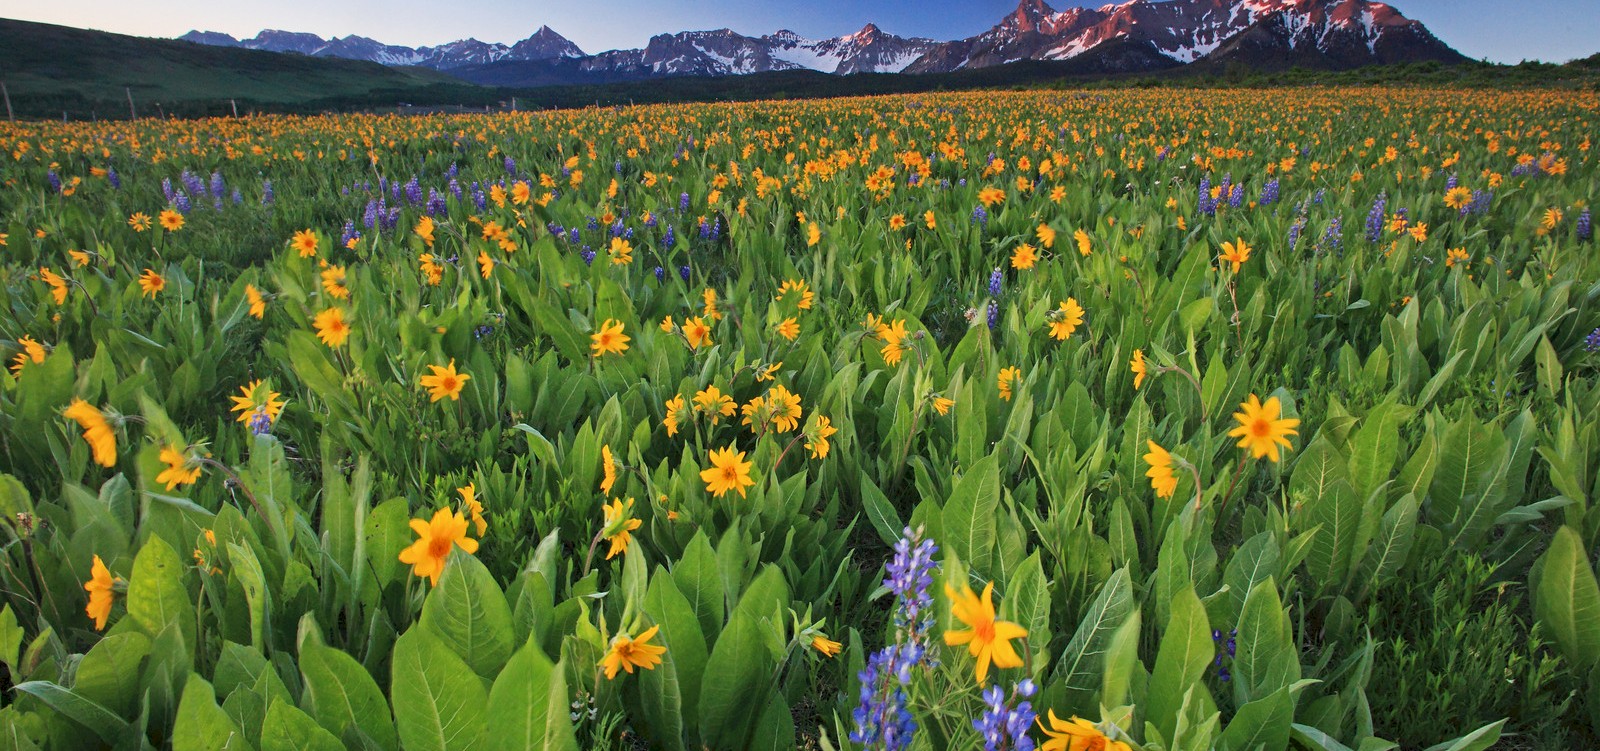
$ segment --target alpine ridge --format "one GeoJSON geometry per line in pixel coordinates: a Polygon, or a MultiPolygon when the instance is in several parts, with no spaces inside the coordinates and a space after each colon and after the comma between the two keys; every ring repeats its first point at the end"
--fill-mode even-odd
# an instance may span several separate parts
{"type": "Polygon", "coordinates": [[[313,34],[266,30],[244,41],[216,32],[191,31],[179,39],[201,43],[434,68],[474,83],[509,86],[613,82],[675,76],[726,76],[785,70],[810,70],[842,75],[861,73],[943,73],[1025,61],[1074,61],[1073,70],[1090,73],[1139,73],[1206,61],[1270,68],[1305,67],[1331,69],[1430,60],[1452,63],[1467,59],[1389,4],[1372,0],[1126,0],[1096,7],[1072,7],[1058,11],[1042,0],[1024,0],[990,29],[972,37],[944,42],[893,35],[870,23],[852,34],[813,40],[787,30],[751,37],[728,29],[656,34],[644,47],[588,54],[546,25],[513,46],[468,38],[433,47],[397,47],[359,36],[325,39],[313,34]]]}

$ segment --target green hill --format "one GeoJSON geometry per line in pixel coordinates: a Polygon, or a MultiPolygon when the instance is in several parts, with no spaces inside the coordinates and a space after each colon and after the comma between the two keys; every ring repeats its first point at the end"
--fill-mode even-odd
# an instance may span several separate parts
{"type": "Polygon", "coordinates": [[[391,105],[419,91],[467,91],[478,88],[430,69],[387,67],[376,63],[200,45],[181,41],[145,38],[0,18],[0,80],[5,81],[17,117],[60,117],[65,110],[72,119],[128,116],[127,91],[131,91],[140,115],[170,114],[187,116],[230,113],[234,99],[241,114],[254,109],[285,110],[336,108],[342,100],[383,101],[391,105]]]}

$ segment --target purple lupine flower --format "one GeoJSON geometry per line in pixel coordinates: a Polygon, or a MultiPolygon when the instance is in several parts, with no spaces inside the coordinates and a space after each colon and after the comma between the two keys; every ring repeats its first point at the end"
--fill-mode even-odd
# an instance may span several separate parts
{"type": "Polygon", "coordinates": [[[387,213],[381,219],[381,224],[383,231],[391,231],[397,226],[400,218],[401,210],[397,205],[389,208],[387,213]]]}
{"type": "Polygon", "coordinates": [[[619,159],[614,162],[614,173],[620,175],[622,172],[622,163],[619,159]]]}
{"type": "Polygon", "coordinates": [[[568,241],[574,244],[579,243],[581,237],[579,228],[572,228],[569,230],[568,241]]]}
{"type": "Polygon", "coordinates": [[[477,211],[481,212],[486,210],[487,202],[487,196],[480,186],[475,182],[472,189],[472,195],[477,211]]]}
{"type": "Polygon", "coordinates": [[[363,217],[363,226],[369,229],[374,229],[377,225],[380,208],[378,200],[370,198],[366,205],[363,217]]]}
{"type": "Polygon", "coordinates": [[[178,191],[174,197],[173,204],[176,211],[182,215],[186,215],[193,209],[188,195],[182,191],[178,191]]]}
{"type": "Polygon", "coordinates": [[[206,188],[205,184],[199,176],[186,169],[180,174],[180,178],[187,192],[193,195],[204,195],[206,188]]]}
{"type": "Polygon", "coordinates": [[[663,283],[665,274],[663,267],[657,265],[653,270],[654,275],[658,283],[663,283]]]}
{"type": "Polygon", "coordinates": [[[1287,245],[1290,249],[1294,248],[1307,223],[1307,217],[1303,214],[1299,214],[1292,224],[1288,234],[1288,238],[1287,245]]]}
{"type": "Polygon", "coordinates": [[[663,247],[670,249],[676,246],[676,242],[675,229],[673,225],[669,224],[666,229],[663,240],[663,247]]]}
{"type": "Polygon", "coordinates": [[[257,435],[264,435],[269,433],[272,427],[272,421],[269,415],[264,411],[258,411],[252,414],[248,422],[248,427],[252,434],[257,435]]]}
{"type": "Polygon", "coordinates": [[[653,228],[659,225],[658,219],[655,214],[647,212],[647,218],[643,225],[649,228],[653,228]]]}
{"type": "Polygon", "coordinates": [[[591,216],[587,218],[587,223],[586,228],[590,231],[595,231],[599,229],[599,223],[596,217],[591,216]]]}
{"type": "Polygon", "coordinates": [[[108,167],[106,176],[109,183],[114,190],[120,190],[121,186],[121,178],[113,167],[108,167]]]}
{"type": "Polygon", "coordinates": [[[447,170],[447,175],[453,182],[458,176],[459,169],[457,163],[453,162],[447,170]]]}
{"type": "Polygon", "coordinates": [[[688,265],[683,265],[679,267],[679,275],[682,280],[688,282],[691,276],[691,267],[688,265]]]}
{"type": "Polygon", "coordinates": [[[272,205],[275,201],[275,197],[273,187],[270,180],[263,180],[263,196],[261,200],[262,205],[272,205]]]}
{"type": "Polygon", "coordinates": [[[1312,198],[1312,203],[1316,205],[1322,205],[1325,195],[1325,189],[1318,189],[1312,198]]]}
{"type": "Polygon", "coordinates": [[[1386,194],[1380,193],[1375,198],[1366,221],[1366,238],[1369,243],[1376,243],[1381,239],[1387,200],[1386,194]]]}
{"type": "Polygon", "coordinates": [[[986,751],[1033,751],[1036,742],[1027,734],[1036,716],[1029,699],[1038,691],[1031,679],[1025,679],[1016,685],[1008,698],[997,684],[983,692],[982,696],[987,710],[971,723],[984,739],[986,751]]]}
{"type": "Polygon", "coordinates": [[[236,187],[232,191],[231,198],[233,205],[240,205],[243,200],[242,191],[236,187]]]}
{"type": "Polygon", "coordinates": [[[915,186],[919,184],[920,180],[920,173],[914,171],[909,174],[907,181],[907,186],[915,186]]]}
{"type": "Polygon", "coordinates": [[[47,180],[50,186],[51,193],[58,194],[62,192],[62,184],[59,176],[53,168],[47,171],[47,180]]]}
{"type": "Polygon", "coordinates": [[[1234,184],[1232,188],[1229,198],[1230,207],[1237,208],[1241,206],[1243,201],[1244,193],[1242,184],[1234,184]]]}
{"type": "Polygon", "coordinates": [[[1279,198],[1280,188],[1280,183],[1279,179],[1275,178],[1266,183],[1263,187],[1260,196],[1259,205],[1264,206],[1269,206],[1277,202],[1279,198]]]}
{"type": "Polygon", "coordinates": [[[1446,191],[1452,190],[1458,186],[1459,182],[1457,173],[1451,173],[1447,179],[1445,187],[1446,191]]]}
{"type": "Polygon", "coordinates": [[[979,223],[982,227],[986,229],[988,218],[988,214],[982,205],[976,205],[972,213],[972,221],[979,223]]]}
{"type": "Polygon", "coordinates": [[[1576,235],[1578,240],[1583,241],[1587,241],[1593,238],[1592,218],[1590,209],[1584,208],[1576,220],[1576,235]]]}
{"type": "Polygon", "coordinates": [[[507,155],[504,159],[503,164],[505,172],[509,175],[516,175],[517,165],[515,161],[511,156],[507,155]]]}
{"type": "Polygon", "coordinates": [[[934,621],[928,589],[932,582],[933,557],[938,549],[932,540],[922,538],[922,532],[907,529],[895,546],[895,555],[887,566],[884,584],[897,597],[894,612],[894,641],[870,657],[866,668],[857,675],[861,685],[858,708],[852,713],[856,727],[849,738],[870,748],[901,749],[908,746],[918,727],[907,707],[905,687],[912,680],[912,668],[934,665],[926,648],[934,621]]]}
{"type": "Polygon", "coordinates": [[[448,209],[446,199],[434,189],[430,187],[429,195],[426,205],[426,213],[430,216],[437,216],[447,213],[448,209]]]}
{"type": "Polygon", "coordinates": [[[340,247],[348,248],[352,240],[359,240],[361,236],[357,230],[353,221],[346,221],[341,234],[340,247]]]}
{"type": "Polygon", "coordinates": [[[1156,155],[1156,159],[1158,162],[1167,159],[1170,153],[1170,148],[1166,146],[1162,146],[1158,151],[1156,155]]]}
{"type": "Polygon", "coordinates": [[[213,206],[214,210],[220,211],[223,207],[223,200],[219,197],[213,199],[213,206]]]}
{"type": "Polygon", "coordinates": [[[1325,249],[1337,252],[1342,249],[1342,217],[1335,216],[1328,226],[1323,236],[1321,244],[1325,249]]]}
{"type": "Polygon", "coordinates": [[[1216,208],[1211,197],[1211,185],[1209,175],[1204,175],[1200,180],[1197,187],[1197,207],[1200,212],[1210,216],[1214,216],[1216,208]]]}
{"type": "Polygon", "coordinates": [[[679,212],[687,211],[690,205],[690,195],[686,192],[680,193],[679,202],[679,212]]]}
{"type": "Polygon", "coordinates": [[[596,254],[589,246],[585,245],[581,251],[581,255],[586,265],[592,265],[595,258],[596,254]]]}
{"type": "Polygon", "coordinates": [[[173,200],[175,195],[173,187],[170,178],[163,178],[161,184],[164,200],[165,202],[170,204],[173,200]]]}
{"type": "Polygon", "coordinates": [[[1600,352],[1600,327],[1598,327],[1585,338],[1585,350],[1591,353],[1600,352]]]}
{"type": "Polygon", "coordinates": [[[405,197],[409,205],[414,206],[418,206],[424,203],[423,195],[418,180],[417,176],[412,176],[403,187],[405,197]]]}
{"type": "Polygon", "coordinates": [[[213,197],[219,199],[223,197],[226,193],[226,189],[223,177],[219,171],[213,171],[210,180],[210,190],[213,197]]]}
{"type": "Polygon", "coordinates": [[[495,333],[496,329],[493,325],[484,324],[479,326],[474,329],[474,335],[475,339],[480,340],[486,337],[491,336],[495,333]]]}
{"type": "Polygon", "coordinates": [[[610,228],[611,237],[623,237],[625,230],[623,219],[619,218],[615,220],[610,228]]]}
{"type": "Polygon", "coordinates": [[[992,271],[989,283],[989,292],[991,297],[997,298],[1001,295],[1002,289],[1003,273],[1001,268],[997,267],[992,271]]]}
{"type": "Polygon", "coordinates": [[[452,176],[448,184],[447,188],[450,193],[458,202],[462,200],[463,196],[463,190],[458,180],[452,176]]]}
{"type": "Polygon", "coordinates": [[[996,301],[992,300],[988,303],[987,310],[987,323],[990,330],[994,330],[998,326],[999,309],[996,301]]]}

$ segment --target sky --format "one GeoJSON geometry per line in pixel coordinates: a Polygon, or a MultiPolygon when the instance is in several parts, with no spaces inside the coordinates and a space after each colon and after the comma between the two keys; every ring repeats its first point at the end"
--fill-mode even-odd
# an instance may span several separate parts
{"type": "MultiPolygon", "coordinates": [[[[786,28],[813,39],[852,33],[871,21],[888,33],[945,40],[962,38],[983,32],[1016,7],[1016,0],[597,0],[585,2],[538,0],[267,0],[247,3],[223,0],[0,0],[0,17],[38,21],[144,36],[176,37],[192,29],[221,31],[244,39],[265,28],[316,33],[325,37],[355,34],[406,46],[435,45],[467,37],[510,44],[546,24],[590,53],[643,46],[652,34],[726,27],[751,36],[786,28]]],[[[1600,52],[1600,0],[1392,0],[1405,16],[1422,21],[1435,35],[1470,58],[1512,63],[1527,59],[1559,62],[1600,52]]],[[[1057,9],[1089,3],[1045,0],[1057,9]]]]}

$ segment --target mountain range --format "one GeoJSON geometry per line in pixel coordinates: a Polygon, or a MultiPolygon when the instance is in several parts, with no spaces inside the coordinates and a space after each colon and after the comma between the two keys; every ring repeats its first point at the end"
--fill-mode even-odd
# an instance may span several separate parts
{"type": "Polygon", "coordinates": [[[1094,8],[1053,9],[1042,0],[1021,0],[1018,7],[985,32],[963,39],[944,41],[896,36],[870,23],[854,34],[813,40],[784,29],[764,36],[748,36],[726,29],[657,34],[644,47],[589,54],[547,26],[513,45],[464,39],[433,47],[390,46],[361,36],[325,39],[313,34],[268,30],[244,41],[216,32],[191,31],[179,39],[195,43],[371,61],[387,65],[429,67],[473,83],[508,86],[609,83],[675,76],[724,76],[788,70],[810,70],[843,75],[859,73],[943,73],[996,66],[1019,61],[1076,61],[1075,69],[1103,73],[1147,72],[1196,63],[1241,61],[1253,67],[1345,69],[1365,65],[1424,61],[1461,62],[1467,59],[1389,4],[1372,0],[1127,0],[1094,8]]]}

